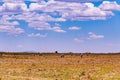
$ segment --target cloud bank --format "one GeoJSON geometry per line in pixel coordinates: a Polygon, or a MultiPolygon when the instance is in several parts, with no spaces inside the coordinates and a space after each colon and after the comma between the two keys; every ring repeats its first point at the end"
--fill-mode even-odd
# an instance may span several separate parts
{"type": "MultiPolygon", "coordinates": [[[[110,2],[111,1],[93,0],[45,0],[47,1],[41,0],[0,0],[1,3],[0,8],[0,14],[1,18],[0,18],[2,22],[0,24],[0,32],[5,32],[11,34],[21,34],[25,32],[25,30],[20,27],[21,25],[22,24],[18,21],[23,21],[27,23],[29,25],[25,27],[32,28],[35,30],[51,30],[55,32],[67,32],[64,30],[62,30],[61,26],[58,26],[52,27],[51,22],[57,23],[58,22],[65,22],[69,20],[70,21],[80,21],[97,20],[105,20],[115,15],[113,12],[114,11],[120,11],[120,6],[116,1],[110,2]],[[102,1],[102,4],[98,5],[100,6],[96,6],[91,2],[94,2],[95,1],[102,1]],[[30,4],[25,3],[27,2],[30,2],[30,4]],[[17,4],[18,3],[20,4],[17,4]],[[14,22],[11,22],[12,21],[14,22]]],[[[68,29],[72,30],[76,30],[79,28],[73,27],[68,29]]]]}

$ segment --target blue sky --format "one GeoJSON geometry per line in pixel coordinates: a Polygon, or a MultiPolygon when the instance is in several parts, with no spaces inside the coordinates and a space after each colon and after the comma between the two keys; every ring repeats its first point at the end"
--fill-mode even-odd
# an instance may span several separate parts
{"type": "Polygon", "coordinates": [[[119,23],[120,17],[120,0],[0,0],[0,51],[9,51],[13,52],[15,51],[19,52],[27,51],[48,52],[52,52],[56,51],[63,52],[120,52],[120,21],[119,23]]]}

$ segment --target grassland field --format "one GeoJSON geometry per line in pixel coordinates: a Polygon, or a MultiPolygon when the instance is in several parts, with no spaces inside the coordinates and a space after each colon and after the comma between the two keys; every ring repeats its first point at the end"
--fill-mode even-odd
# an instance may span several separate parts
{"type": "Polygon", "coordinates": [[[0,80],[120,80],[120,54],[98,54],[86,53],[88,54],[76,54],[70,53],[66,54],[60,53],[0,53],[0,80]]]}

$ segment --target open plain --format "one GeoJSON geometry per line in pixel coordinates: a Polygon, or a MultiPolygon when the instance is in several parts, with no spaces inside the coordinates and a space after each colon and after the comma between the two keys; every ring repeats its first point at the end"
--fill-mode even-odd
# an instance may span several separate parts
{"type": "Polygon", "coordinates": [[[51,53],[43,53],[45,54],[39,53],[1,53],[0,58],[0,80],[120,80],[120,54],[91,54],[93,53],[85,54],[75,54],[69,53],[69,54],[51,53]]]}

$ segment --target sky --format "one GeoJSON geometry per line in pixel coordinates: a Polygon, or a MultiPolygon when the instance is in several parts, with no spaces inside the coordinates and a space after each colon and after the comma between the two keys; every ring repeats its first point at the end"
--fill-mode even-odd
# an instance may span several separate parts
{"type": "Polygon", "coordinates": [[[11,52],[27,52],[25,51],[32,52],[56,52],[54,51],[63,52],[98,52],[96,53],[103,52],[120,52],[120,20],[120,0],[0,0],[0,51],[11,52]]]}

